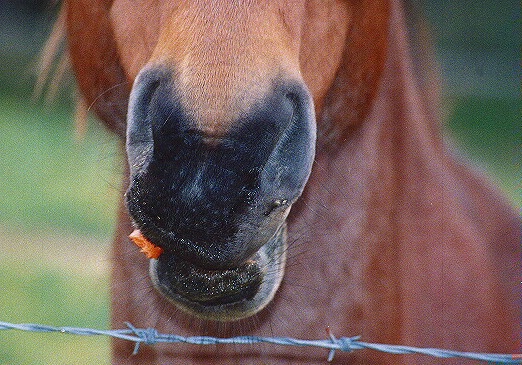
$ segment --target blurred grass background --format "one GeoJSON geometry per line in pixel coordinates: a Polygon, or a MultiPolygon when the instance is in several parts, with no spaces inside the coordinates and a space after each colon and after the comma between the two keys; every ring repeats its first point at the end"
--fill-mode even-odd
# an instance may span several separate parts
{"type": "MultiPolygon", "coordinates": [[[[122,158],[118,152],[116,140],[95,122],[90,123],[88,132],[82,143],[74,142],[72,88],[67,86],[52,105],[30,101],[35,80],[34,61],[51,26],[54,14],[45,1],[29,0],[0,1],[0,321],[41,323],[50,325],[108,328],[108,302],[109,253],[117,200],[121,198],[120,185],[122,158]]],[[[519,209],[522,205],[522,135],[520,85],[520,2],[510,1],[430,0],[425,2],[427,15],[432,23],[437,43],[437,52],[445,82],[445,106],[449,110],[448,131],[461,151],[495,180],[519,209]]],[[[0,364],[100,364],[109,362],[109,340],[105,338],[90,338],[0,331],[0,364]]]]}

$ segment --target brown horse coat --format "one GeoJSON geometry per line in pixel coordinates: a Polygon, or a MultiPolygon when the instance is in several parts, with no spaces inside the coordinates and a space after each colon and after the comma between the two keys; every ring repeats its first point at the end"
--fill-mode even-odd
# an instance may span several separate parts
{"type": "MultiPolygon", "coordinates": [[[[235,322],[225,323],[199,320],[175,308],[150,285],[147,261],[126,238],[134,228],[123,204],[121,208],[113,252],[112,325],[119,329],[127,321],[138,327],[154,327],[162,332],[190,335],[234,336],[241,335],[286,336],[301,338],[325,338],[327,326],[338,336],[361,335],[364,341],[485,352],[515,352],[520,350],[520,289],[521,225],[520,218],[493,186],[457,159],[443,141],[433,86],[418,79],[412,59],[402,4],[395,1],[352,1],[348,13],[330,13],[316,4],[308,6],[302,17],[336,16],[354,21],[348,29],[330,30],[330,37],[345,37],[344,55],[332,56],[333,65],[324,65],[325,59],[314,59],[315,49],[301,51],[301,71],[314,99],[318,133],[318,145],[310,177],[288,218],[288,257],[283,281],[273,301],[257,315],[235,322]],[[322,67],[336,69],[336,74],[322,73],[322,67]]],[[[124,137],[128,97],[133,79],[148,59],[159,52],[155,43],[161,30],[147,23],[149,15],[130,8],[124,1],[66,1],[68,39],[73,66],[83,96],[109,128],[124,137]],[[120,50],[122,42],[128,45],[132,58],[120,50]]],[[[115,340],[112,360],[116,364],[231,364],[324,364],[326,352],[314,349],[277,347],[267,345],[202,347],[187,345],[142,346],[138,355],[132,357],[133,344],[115,340]]],[[[388,355],[364,350],[349,354],[336,354],[334,363],[395,364],[435,363],[427,357],[388,355]]],[[[305,38],[327,31],[313,28],[305,38]]]]}

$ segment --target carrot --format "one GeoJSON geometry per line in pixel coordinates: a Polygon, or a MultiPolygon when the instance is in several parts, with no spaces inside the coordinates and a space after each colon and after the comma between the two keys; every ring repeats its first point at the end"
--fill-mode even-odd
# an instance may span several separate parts
{"type": "Polygon", "coordinates": [[[143,252],[147,258],[152,259],[156,259],[163,253],[163,249],[160,247],[155,245],[142,235],[141,231],[136,229],[128,236],[137,246],[141,248],[140,252],[143,252]]]}

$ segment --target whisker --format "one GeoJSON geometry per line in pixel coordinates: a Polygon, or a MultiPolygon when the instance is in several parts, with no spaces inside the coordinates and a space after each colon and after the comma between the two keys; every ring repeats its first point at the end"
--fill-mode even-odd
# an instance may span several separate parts
{"type": "Polygon", "coordinates": [[[87,111],[90,111],[94,106],[98,100],[108,93],[117,88],[126,85],[130,84],[128,83],[130,82],[126,81],[114,85],[108,88],[96,96],[96,97],[87,108],[87,111]]]}

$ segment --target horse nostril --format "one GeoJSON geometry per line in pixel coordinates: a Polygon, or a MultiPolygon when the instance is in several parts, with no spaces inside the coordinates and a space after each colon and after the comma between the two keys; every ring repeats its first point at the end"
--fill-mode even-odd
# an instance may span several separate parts
{"type": "Polygon", "coordinates": [[[143,69],[137,77],[130,95],[127,119],[127,134],[126,147],[132,176],[145,171],[152,159],[165,160],[169,163],[188,151],[179,151],[185,146],[191,146],[198,143],[200,137],[186,132],[194,127],[184,112],[173,84],[172,77],[168,70],[161,68],[149,67],[143,69]]]}

